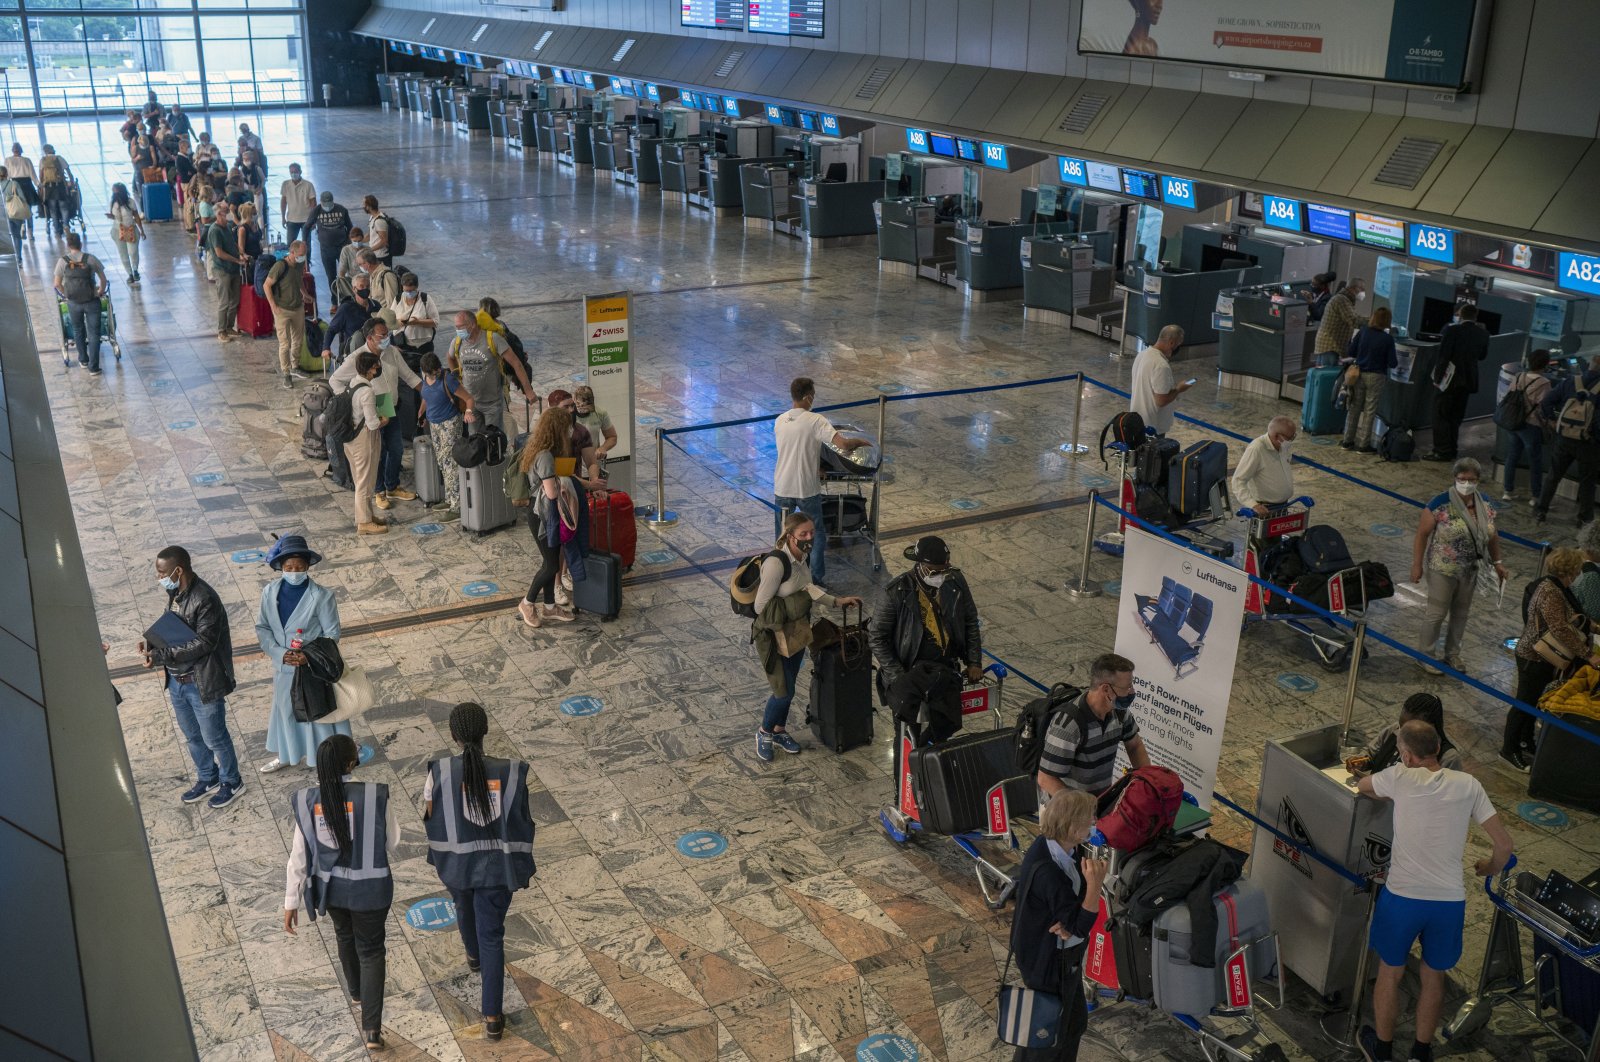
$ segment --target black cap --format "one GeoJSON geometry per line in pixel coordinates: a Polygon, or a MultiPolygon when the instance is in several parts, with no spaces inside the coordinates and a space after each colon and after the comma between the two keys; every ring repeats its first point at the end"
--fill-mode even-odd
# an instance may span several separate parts
{"type": "Polygon", "coordinates": [[[915,551],[915,562],[939,565],[948,565],[950,561],[950,551],[943,539],[937,536],[925,536],[917,541],[915,551]]]}

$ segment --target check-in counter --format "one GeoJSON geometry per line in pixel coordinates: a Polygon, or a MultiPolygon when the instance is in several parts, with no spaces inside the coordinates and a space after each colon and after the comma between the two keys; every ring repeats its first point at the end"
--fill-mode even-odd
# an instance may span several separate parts
{"type": "Polygon", "coordinates": [[[702,152],[700,164],[700,189],[688,195],[689,204],[719,212],[742,212],[744,205],[741,167],[751,164],[771,164],[783,161],[781,157],[744,157],[702,152]]]}
{"type": "Polygon", "coordinates": [[[391,76],[386,73],[379,73],[374,77],[381,107],[385,111],[391,110],[395,104],[395,95],[391,76]]]}
{"type": "Polygon", "coordinates": [[[955,232],[954,220],[938,220],[936,203],[917,197],[890,197],[882,200],[876,205],[878,225],[879,267],[881,272],[917,275],[920,265],[934,261],[941,256],[953,263],[954,255],[947,245],[955,232]]]}
{"type": "Polygon", "coordinates": [[[537,150],[537,136],[536,127],[537,105],[531,102],[512,100],[506,104],[506,139],[508,147],[537,150]]]}
{"type": "Polygon", "coordinates": [[[1307,353],[1314,330],[1309,325],[1307,303],[1285,291],[1283,285],[1263,285],[1221,291],[1222,299],[1232,299],[1231,327],[1218,330],[1219,386],[1274,397],[1284,395],[1295,398],[1303,394],[1305,374],[1310,367],[1307,353]]]}
{"type": "Polygon", "coordinates": [[[458,131],[488,133],[491,96],[487,91],[458,88],[453,93],[453,121],[458,131]]]}
{"type": "Polygon", "coordinates": [[[591,144],[591,152],[595,173],[613,173],[622,166],[626,165],[628,157],[627,152],[629,128],[625,125],[606,125],[595,123],[590,126],[591,144]]]}
{"type": "Polygon", "coordinates": [[[1093,233],[1041,235],[1024,237],[1019,248],[1025,320],[1069,326],[1074,315],[1094,305],[1109,304],[1113,299],[1114,269],[1110,261],[1113,252],[1114,233],[1102,231],[1093,233]]]}
{"type": "Polygon", "coordinates": [[[429,80],[418,74],[404,77],[402,82],[406,107],[411,116],[421,118],[429,118],[431,105],[429,80]]]}
{"type": "Polygon", "coordinates": [[[661,141],[657,146],[662,192],[664,196],[686,200],[690,193],[700,191],[702,174],[700,164],[701,155],[707,149],[704,141],[698,139],[661,141]]]}
{"type": "Polygon", "coordinates": [[[454,125],[457,120],[457,94],[460,90],[459,86],[451,85],[446,85],[441,88],[439,95],[441,108],[440,120],[450,125],[454,125]]]}
{"type": "Polygon", "coordinates": [[[1034,234],[1065,234],[1071,231],[1072,223],[1067,221],[1038,224],[1019,224],[988,222],[981,220],[959,220],[955,227],[954,243],[957,285],[969,302],[1020,296],[1024,281],[1021,254],[1022,240],[1034,234]]]}
{"type": "Polygon", "coordinates": [[[508,139],[508,126],[507,117],[509,106],[514,102],[503,97],[495,97],[490,100],[488,116],[489,132],[492,138],[504,140],[508,139]]]}
{"type": "Polygon", "coordinates": [[[453,122],[454,118],[453,85],[448,81],[440,79],[433,79],[427,82],[428,103],[428,113],[431,120],[441,122],[453,122]]]}
{"type": "MultiPolygon", "coordinates": [[[[1398,366],[1392,370],[1379,401],[1377,415],[1384,425],[1398,425],[1416,431],[1431,427],[1436,389],[1431,381],[1432,372],[1439,359],[1440,343],[1433,341],[1397,339],[1398,366]]],[[[1523,332],[1510,332],[1490,336],[1488,356],[1479,365],[1479,388],[1468,398],[1464,422],[1492,416],[1496,402],[1496,374],[1505,362],[1521,362],[1528,349],[1528,335],[1523,332]]]]}
{"type": "Polygon", "coordinates": [[[628,150],[629,166],[626,172],[619,177],[626,182],[638,185],[659,185],[661,181],[658,146],[666,141],[662,137],[645,135],[641,130],[630,130],[628,150]]]}
{"type": "MultiPolygon", "coordinates": [[[[1345,750],[1339,748],[1340,725],[1335,724],[1266,742],[1256,812],[1264,822],[1362,878],[1388,866],[1392,840],[1392,814],[1389,802],[1360,797],[1343,765],[1345,750]]],[[[1366,924],[1372,898],[1339,873],[1285,844],[1271,832],[1257,828],[1252,847],[1249,879],[1266,893],[1284,964],[1327,1000],[1348,1002],[1352,997],[1360,951],[1367,947],[1366,924]]]]}
{"type": "Polygon", "coordinates": [[[885,196],[888,187],[885,181],[834,182],[823,180],[806,180],[801,183],[801,200],[803,216],[803,230],[807,238],[814,241],[834,241],[873,236],[877,230],[874,205],[885,196]]]}
{"type": "Polygon", "coordinates": [[[566,135],[566,119],[572,112],[564,110],[543,109],[536,112],[535,119],[536,146],[541,153],[556,156],[562,149],[562,143],[566,135]]]}
{"type": "Polygon", "coordinates": [[[804,165],[800,160],[791,159],[777,163],[746,163],[739,168],[742,191],[743,207],[746,224],[770,229],[780,220],[789,222],[789,212],[799,200],[796,195],[804,165]]]}
{"type": "Polygon", "coordinates": [[[590,112],[580,111],[567,114],[563,121],[562,135],[558,138],[558,148],[556,155],[558,162],[579,166],[593,166],[593,159],[591,129],[593,124],[590,112]]]}
{"type": "Polygon", "coordinates": [[[1263,279],[1263,271],[1259,266],[1201,272],[1168,269],[1150,270],[1141,263],[1133,263],[1128,270],[1128,286],[1131,290],[1124,322],[1125,333],[1139,337],[1147,345],[1154,341],[1161,328],[1169,324],[1178,324],[1185,329],[1185,343],[1192,347],[1217,342],[1217,333],[1213,326],[1212,315],[1219,293],[1224,290],[1258,283],[1263,279]]]}

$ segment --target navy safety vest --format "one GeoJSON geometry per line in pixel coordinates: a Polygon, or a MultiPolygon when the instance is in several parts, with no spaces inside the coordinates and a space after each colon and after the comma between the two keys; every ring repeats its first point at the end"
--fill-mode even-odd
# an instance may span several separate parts
{"type": "Polygon", "coordinates": [[[341,811],[350,817],[352,844],[348,855],[342,855],[323,817],[319,787],[311,786],[298,791],[291,799],[292,809],[307,850],[307,878],[301,902],[311,921],[329,907],[366,911],[389,908],[393,899],[394,885],[388,861],[386,832],[388,787],[382,783],[347,783],[345,787],[347,807],[341,811]]]}
{"type": "Polygon", "coordinates": [[[487,757],[485,761],[492,810],[499,810],[496,819],[484,825],[469,818],[462,781],[463,767],[461,756],[430,762],[428,766],[433,806],[425,825],[429,843],[428,862],[435,867],[442,884],[453,890],[502,887],[517,890],[526,888],[536,870],[533,852],[535,826],[529,809],[527,785],[527,763],[487,757]]]}

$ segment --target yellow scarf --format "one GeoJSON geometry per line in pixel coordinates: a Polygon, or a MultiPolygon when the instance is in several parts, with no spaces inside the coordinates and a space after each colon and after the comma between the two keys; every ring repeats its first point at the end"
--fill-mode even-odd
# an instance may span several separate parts
{"type": "Polygon", "coordinates": [[[917,580],[917,588],[925,629],[942,654],[947,650],[949,638],[935,599],[926,590],[920,580],[917,580]]]}

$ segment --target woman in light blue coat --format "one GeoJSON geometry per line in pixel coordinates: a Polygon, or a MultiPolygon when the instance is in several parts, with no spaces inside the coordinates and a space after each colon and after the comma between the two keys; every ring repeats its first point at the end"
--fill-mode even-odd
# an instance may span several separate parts
{"type": "Polygon", "coordinates": [[[277,757],[258,769],[265,775],[295,764],[314,767],[318,745],[335,734],[351,735],[351,728],[348,722],[331,725],[298,722],[294,716],[291,697],[296,668],[305,662],[305,657],[291,646],[295,640],[305,644],[317,638],[339,639],[341,627],[333,592],[309,579],[309,569],[324,558],[310,549],[302,535],[281,536],[268,553],[267,564],[282,574],[263,589],[256,629],[261,648],[273,662],[273,699],[265,747],[277,757]]]}

